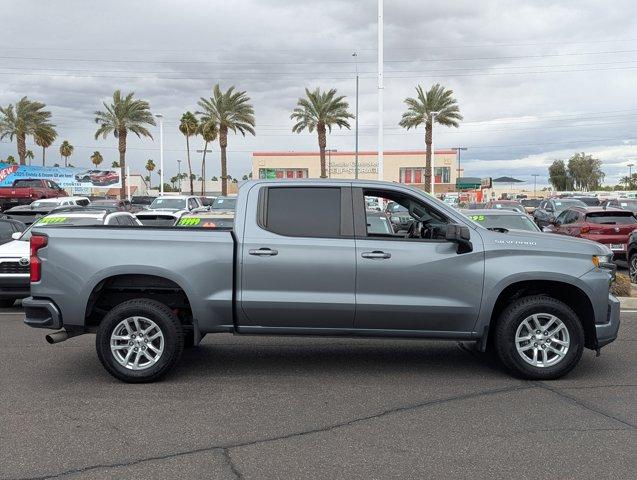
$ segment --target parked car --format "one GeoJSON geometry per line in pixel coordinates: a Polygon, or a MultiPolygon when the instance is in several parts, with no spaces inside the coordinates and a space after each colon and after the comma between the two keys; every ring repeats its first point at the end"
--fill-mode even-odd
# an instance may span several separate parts
{"type": "Polygon", "coordinates": [[[485,207],[486,209],[507,210],[516,211],[525,214],[526,212],[525,208],[518,201],[508,200],[494,200],[487,203],[485,207]]]}
{"type": "Polygon", "coordinates": [[[148,210],[179,211],[191,211],[203,206],[198,196],[161,196],[155,198],[149,206],[148,210]]]}
{"type": "Polygon", "coordinates": [[[213,204],[217,197],[211,196],[200,196],[199,198],[201,203],[203,207],[210,208],[213,204]]]}
{"type": "Polygon", "coordinates": [[[462,212],[473,221],[478,223],[489,230],[499,230],[503,231],[510,230],[517,230],[533,232],[540,232],[540,229],[527,214],[521,213],[517,211],[507,210],[485,209],[483,210],[463,210],[462,212]]]}
{"type": "Polygon", "coordinates": [[[183,215],[189,212],[182,210],[144,210],[136,213],[135,216],[144,226],[161,226],[165,227],[174,226],[183,215]]]}
{"type": "Polygon", "coordinates": [[[12,206],[29,204],[38,199],[64,197],[68,196],[65,190],[61,188],[58,184],[50,180],[44,179],[15,179],[11,187],[0,187],[0,210],[4,210],[12,206]]]}
{"type": "Polygon", "coordinates": [[[235,214],[234,210],[217,210],[213,211],[205,210],[197,211],[184,213],[175,225],[179,227],[208,228],[229,229],[233,228],[235,214]]]}
{"type": "Polygon", "coordinates": [[[533,213],[533,217],[537,225],[541,228],[549,226],[564,209],[571,207],[586,207],[586,204],[577,199],[563,198],[543,200],[533,213]]]}
{"type": "Polygon", "coordinates": [[[537,199],[523,199],[519,201],[523,207],[528,214],[532,215],[537,207],[541,204],[541,200],[537,199]]]}
{"type": "Polygon", "coordinates": [[[0,245],[5,244],[13,240],[13,234],[23,232],[27,228],[25,224],[19,221],[8,218],[0,218],[0,245]]]}
{"type": "Polygon", "coordinates": [[[606,199],[600,204],[604,207],[612,207],[630,211],[634,214],[637,214],[637,199],[621,198],[616,198],[612,199],[606,199]]]}
{"type": "Polygon", "coordinates": [[[613,208],[591,207],[572,207],[562,211],[555,221],[544,230],[549,232],[592,240],[608,246],[613,253],[614,258],[625,259],[626,257],[628,236],[637,228],[637,219],[632,212],[613,208]]]}
{"type": "Polygon", "coordinates": [[[588,206],[599,206],[600,204],[600,200],[595,196],[589,196],[576,195],[567,198],[571,198],[576,199],[582,202],[588,206]]]}
{"type": "Polygon", "coordinates": [[[215,199],[210,208],[212,210],[234,210],[236,206],[237,198],[236,196],[220,196],[215,199]]]}
{"type": "Polygon", "coordinates": [[[121,176],[115,171],[97,171],[94,173],[90,174],[89,178],[91,183],[96,186],[105,186],[112,185],[119,182],[121,176]]]}
{"type": "Polygon", "coordinates": [[[411,224],[413,219],[410,215],[406,207],[396,202],[388,202],[385,212],[391,223],[395,232],[407,231],[411,224]]]}
{"type": "Polygon", "coordinates": [[[133,209],[137,211],[147,209],[152,203],[156,197],[150,196],[132,196],[131,202],[133,209]]]}
{"type": "Polygon", "coordinates": [[[97,200],[93,202],[91,206],[95,208],[103,208],[113,210],[130,212],[135,210],[132,205],[131,201],[126,199],[118,200],[119,199],[110,200],[97,200]]]}
{"type": "Polygon", "coordinates": [[[245,182],[239,189],[234,230],[169,228],[161,231],[78,227],[34,227],[31,239],[31,297],[23,301],[27,326],[57,330],[46,337],[52,344],[80,334],[96,332],[96,352],[107,372],[126,382],[153,382],[175,366],[186,344],[197,345],[204,334],[227,332],[238,334],[433,338],[477,342],[479,351],[493,345],[501,362],[518,375],[543,380],[562,377],[578,364],[584,348],[599,350],[617,337],[620,302],[608,292],[614,269],[609,248],[601,244],[574,238],[511,230],[505,233],[487,230],[433,197],[398,183],[365,181],[322,180],[245,182]],[[364,196],[377,196],[403,205],[413,220],[404,235],[368,232],[364,196]]]}
{"type": "Polygon", "coordinates": [[[10,208],[4,212],[7,217],[21,222],[28,226],[38,220],[38,219],[47,215],[59,208],[71,206],[78,206],[85,207],[91,203],[87,197],[74,196],[72,197],[62,197],[38,200],[34,201],[29,205],[21,205],[10,208]]]}
{"type": "Polygon", "coordinates": [[[21,233],[12,233],[13,240],[0,246],[0,307],[7,307],[13,305],[15,300],[27,297],[29,293],[29,266],[30,262],[29,245],[32,230],[34,226],[42,227],[80,225],[137,226],[142,225],[128,212],[112,212],[105,210],[92,210],[75,206],[71,206],[41,218],[21,233]]]}
{"type": "Polygon", "coordinates": [[[627,258],[629,270],[629,275],[631,282],[637,284],[637,230],[631,232],[627,241],[627,258]]]}
{"type": "Polygon", "coordinates": [[[91,182],[91,177],[94,175],[98,174],[102,171],[101,170],[91,169],[92,170],[88,170],[75,174],[74,177],[76,181],[82,183],[91,182]]]}

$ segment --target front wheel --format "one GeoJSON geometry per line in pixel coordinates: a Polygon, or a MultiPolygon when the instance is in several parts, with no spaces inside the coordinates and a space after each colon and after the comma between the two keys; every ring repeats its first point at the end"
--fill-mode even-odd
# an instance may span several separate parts
{"type": "Polygon", "coordinates": [[[637,284],[637,252],[630,254],[628,261],[629,271],[629,275],[631,283],[636,284],[637,284]]]}
{"type": "Polygon", "coordinates": [[[184,346],[184,335],[180,321],[167,306],[155,300],[142,298],[126,301],[116,306],[106,315],[100,324],[96,339],[96,347],[99,359],[109,373],[120,380],[131,383],[151,382],[165,375],[178,361],[184,346]]]}
{"type": "Polygon", "coordinates": [[[499,319],[495,331],[495,346],[499,357],[506,367],[523,377],[539,380],[555,379],[564,376],[574,368],[582,356],[584,341],[584,333],[582,325],[574,311],[561,301],[542,295],[520,298],[504,310],[499,319]]]}

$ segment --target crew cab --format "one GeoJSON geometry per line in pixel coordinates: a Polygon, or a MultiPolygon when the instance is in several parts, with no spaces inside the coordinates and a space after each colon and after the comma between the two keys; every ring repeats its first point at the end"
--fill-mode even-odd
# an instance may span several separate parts
{"type": "Polygon", "coordinates": [[[0,187],[0,209],[4,210],[9,206],[29,204],[38,199],[61,197],[65,197],[69,195],[56,183],[50,180],[44,179],[16,179],[10,187],[0,187]]]}
{"type": "Polygon", "coordinates": [[[147,228],[71,227],[50,224],[34,227],[30,245],[31,297],[23,301],[27,326],[56,330],[45,338],[53,344],[77,335],[95,332],[97,355],[108,373],[125,382],[149,382],[163,376],[177,363],[184,347],[197,345],[206,333],[409,338],[474,341],[480,350],[493,349],[506,367],[517,375],[537,379],[553,379],[567,374],[579,361],[584,348],[599,350],[616,338],[619,326],[619,301],[608,291],[614,269],[609,248],[591,241],[533,232],[489,231],[456,210],[422,192],[400,184],[367,181],[323,180],[259,180],[244,183],[238,192],[234,228],[147,228]],[[366,208],[366,196],[403,205],[412,222],[403,233],[372,228],[366,208]]]}

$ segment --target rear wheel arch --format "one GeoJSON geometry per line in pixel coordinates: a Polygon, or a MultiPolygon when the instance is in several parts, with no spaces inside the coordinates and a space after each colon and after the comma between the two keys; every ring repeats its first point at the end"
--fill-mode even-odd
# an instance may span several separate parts
{"type": "Polygon", "coordinates": [[[171,279],[160,275],[142,274],[118,274],[103,278],[93,288],[88,297],[85,313],[85,325],[89,330],[94,329],[99,325],[108,312],[120,304],[133,299],[147,298],[157,301],[165,305],[173,311],[185,329],[186,338],[194,332],[194,325],[191,302],[184,288],[178,283],[171,279]]]}
{"type": "Polygon", "coordinates": [[[596,339],[595,320],[592,302],[586,293],[578,287],[568,282],[553,280],[525,280],[509,284],[499,294],[492,308],[489,321],[488,336],[483,345],[491,344],[498,320],[503,311],[515,300],[528,296],[541,295],[561,301],[571,308],[576,314],[583,327],[585,336],[585,347],[591,349],[595,348],[596,339]]]}

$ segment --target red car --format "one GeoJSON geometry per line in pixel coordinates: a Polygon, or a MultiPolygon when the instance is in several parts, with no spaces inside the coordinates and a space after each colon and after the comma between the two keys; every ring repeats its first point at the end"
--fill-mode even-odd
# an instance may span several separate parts
{"type": "Polygon", "coordinates": [[[593,207],[572,207],[562,211],[556,219],[545,231],[592,240],[607,245],[613,252],[615,258],[625,258],[628,239],[633,230],[637,229],[637,219],[631,211],[613,208],[593,207]]]}
{"type": "Polygon", "coordinates": [[[119,176],[116,172],[112,171],[100,171],[102,172],[91,174],[90,176],[90,180],[93,185],[105,186],[113,184],[119,182],[119,176]]]}

